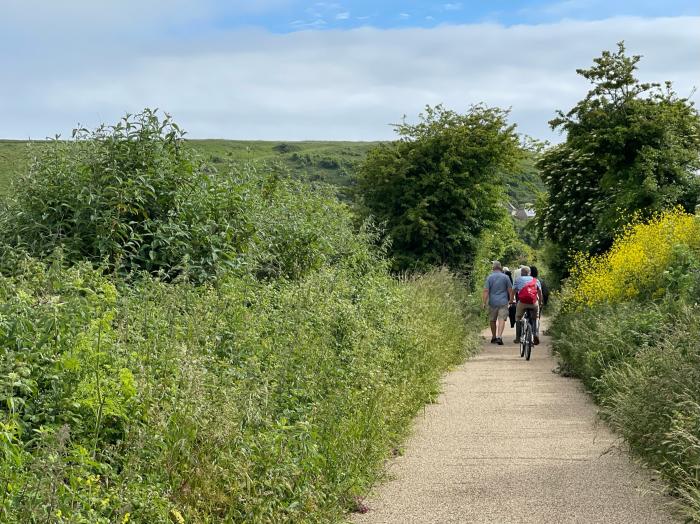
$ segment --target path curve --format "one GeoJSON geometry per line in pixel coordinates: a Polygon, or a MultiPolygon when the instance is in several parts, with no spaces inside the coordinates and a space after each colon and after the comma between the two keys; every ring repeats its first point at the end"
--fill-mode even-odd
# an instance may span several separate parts
{"type": "Polygon", "coordinates": [[[481,353],[446,376],[442,395],[419,416],[404,455],[391,461],[388,467],[390,480],[378,487],[365,502],[370,509],[367,513],[351,515],[354,524],[415,523],[612,523],[656,524],[679,522],[671,517],[671,502],[655,492],[653,479],[632,462],[619,448],[620,442],[597,417],[595,407],[578,380],[562,377],[552,372],[556,365],[547,336],[534,349],[530,363],[519,357],[512,330],[506,328],[503,346],[492,345],[486,339],[481,353]]]}

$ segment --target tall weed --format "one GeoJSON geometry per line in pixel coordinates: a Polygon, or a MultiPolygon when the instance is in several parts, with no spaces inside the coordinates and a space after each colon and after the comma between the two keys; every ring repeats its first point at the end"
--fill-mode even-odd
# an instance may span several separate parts
{"type": "Polygon", "coordinates": [[[57,521],[122,522],[169,522],[174,511],[190,521],[326,522],[338,519],[373,482],[383,458],[399,443],[416,411],[437,394],[440,374],[476,347],[463,285],[445,271],[399,282],[389,277],[381,265],[359,276],[352,269],[324,268],[300,280],[266,282],[247,277],[229,277],[214,286],[173,285],[146,278],[129,285],[84,265],[46,270],[33,263],[16,276],[1,279],[0,333],[4,374],[2,420],[2,480],[6,493],[1,512],[3,522],[57,521]]]}
{"type": "Polygon", "coordinates": [[[682,500],[685,515],[689,520],[700,522],[700,331],[697,324],[697,298],[700,293],[700,249],[697,217],[670,211],[647,223],[634,226],[618,239],[610,252],[590,261],[582,259],[562,293],[563,306],[552,324],[554,346],[560,357],[562,370],[582,378],[600,404],[603,416],[625,439],[630,448],[666,480],[671,492],[682,500]]]}

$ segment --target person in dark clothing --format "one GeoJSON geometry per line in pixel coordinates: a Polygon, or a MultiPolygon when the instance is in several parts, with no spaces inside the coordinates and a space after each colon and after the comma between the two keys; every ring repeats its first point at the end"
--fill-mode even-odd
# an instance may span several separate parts
{"type": "MultiPolygon", "coordinates": [[[[516,308],[515,304],[509,304],[508,315],[510,323],[510,327],[513,328],[515,325],[515,320],[516,308]]],[[[503,272],[510,278],[511,284],[514,282],[513,278],[512,273],[508,267],[504,267],[503,272]]]]}
{"type": "Polygon", "coordinates": [[[548,287],[546,285],[538,275],[538,270],[536,266],[530,266],[530,272],[531,276],[538,279],[540,283],[542,288],[543,300],[543,306],[546,306],[548,301],[549,293],[548,287]]]}
{"type": "Polygon", "coordinates": [[[504,274],[510,278],[511,284],[513,283],[513,279],[512,274],[508,267],[504,267],[503,270],[504,274]]]}

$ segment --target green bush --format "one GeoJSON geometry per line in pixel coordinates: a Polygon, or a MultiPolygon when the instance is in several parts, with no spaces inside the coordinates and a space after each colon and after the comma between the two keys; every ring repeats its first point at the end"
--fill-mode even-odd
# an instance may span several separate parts
{"type": "Polygon", "coordinates": [[[292,179],[277,171],[233,165],[217,170],[182,151],[178,127],[148,111],[92,134],[80,131],[75,142],[54,142],[38,158],[0,214],[0,229],[6,242],[0,250],[0,462],[0,522],[168,523],[173,522],[326,522],[339,520],[376,479],[384,458],[399,444],[415,412],[438,394],[439,376],[477,346],[465,284],[444,270],[401,281],[391,277],[373,226],[367,222],[355,230],[353,214],[326,187],[292,179]]]}
{"type": "Polygon", "coordinates": [[[599,381],[606,369],[634,358],[641,349],[655,343],[667,330],[668,315],[656,304],[650,303],[643,306],[635,302],[584,310],[576,313],[560,313],[550,329],[555,340],[555,348],[562,361],[564,371],[582,378],[595,395],[598,391],[599,381]]]}
{"type": "Polygon", "coordinates": [[[473,267],[481,235],[496,226],[506,212],[501,205],[505,195],[501,174],[513,168],[522,155],[514,125],[507,124],[508,111],[482,106],[473,106],[463,115],[438,105],[426,107],[417,124],[402,123],[395,127],[400,140],[382,144],[370,150],[359,171],[356,189],[365,213],[384,223],[391,242],[394,269],[398,271],[417,270],[446,265],[456,270],[467,271],[473,267]]]}
{"type": "Polygon", "coordinates": [[[599,304],[576,311],[560,312],[553,321],[551,331],[563,371],[581,377],[602,407],[602,415],[625,439],[630,448],[666,480],[671,492],[682,500],[686,517],[691,521],[700,521],[700,332],[697,321],[697,297],[700,292],[700,267],[696,254],[686,246],[678,245],[673,248],[668,267],[654,280],[655,286],[666,288],[666,295],[652,300],[652,294],[616,304],[599,304]]]}
{"type": "Polygon", "coordinates": [[[667,324],[668,330],[651,345],[639,351],[634,361],[607,370],[601,379],[601,401],[605,415],[615,429],[620,432],[634,449],[669,480],[673,490],[686,504],[688,517],[695,521],[700,521],[700,330],[697,324],[697,313],[687,306],[673,321],[667,324]]]}
{"type": "Polygon", "coordinates": [[[77,130],[72,141],[54,141],[40,149],[30,169],[13,185],[12,197],[0,204],[0,236],[6,245],[0,251],[3,265],[9,268],[18,248],[40,259],[60,250],[67,263],[88,261],[107,270],[121,272],[146,271],[167,280],[179,277],[198,282],[210,281],[227,272],[252,273],[268,278],[298,278],[320,267],[371,255],[364,234],[356,235],[350,225],[353,219],[346,206],[338,202],[330,188],[293,179],[278,169],[234,164],[215,168],[204,164],[183,142],[183,133],[167,115],[163,120],[153,110],[127,116],[114,126],[102,126],[95,131],[77,130]]]}
{"type": "MultiPolygon", "coordinates": [[[[218,247],[216,231],[210,231],[209,208],[206,197],[215,191],[207,175],[183,143],[181,130],[167,116],[162,122],[155,112],[147,110],[137,115],[128,115],[114,126],[103,126],[92,132],[85,129],[75,130],[72,141],[55,140],[39,151],[28,172],[20,177],[13,186],[11,199],[4,204],[0,216],[0,228],[4,238],[15,247],[23,247],[36,256],[46,256],[60,247],[71,261],[88,260],[114,268],[171,273],[183,263],[186,253],[192,262],[206,265],[205,258],[213,256],[218,247]]],[[[227,195],[228,219],[235,222],[245,220],[240,201],[227,195]]],[[[246,242],[244,237],[227,239],[234,249],[246,242]]],[[[244,224],[236,224],[236,234],[245,231],[244,224]]]]}
{"type": "Polygon", "coordinates": [[[444,271],[401,282],[389,278],[381,264],[360,277],[349,269],[325,268],[297,281],[266,282],[240,277],[222,279],[215,287],[165,283],[145,278],[130,286],[83,264],[66,269],[31,263],[13,278],[0,278],[0,332],[3,398],[0,479],[5,496],[0,507],[3,522],[120,522],[128,512],[132,522],[169,522],[169,512],[178,511],[189,521],[227,520],[253,522],[326,522],[338,518],[370,486],[388,450],[397,445],[416,410],[437,394],[440,374],[477,345],[465,320],[467,304],[463,285],[444,271]]]}

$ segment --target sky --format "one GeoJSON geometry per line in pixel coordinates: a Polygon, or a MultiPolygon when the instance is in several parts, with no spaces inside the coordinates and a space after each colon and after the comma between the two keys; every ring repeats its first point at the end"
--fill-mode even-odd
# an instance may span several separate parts
{"type": "Polygon", "coordinates": [[[452,1],[448,2],[343,0],[314,3],[294,0],[103,0],[0,0],[0,138],[37,139],[58,135],[69,136],[74,127],[116,122],[123,114],[154,106],[171,114],[191,138],[290,140],[381,140],[394,138],[392,123],[415,119],[425,105],[442,104],[461,113],[477,102],[509,109],[520,133],[556,142],[562,138],[547,125],[557,109],[569,110],[588,91],[588,83],[574,72],[591,65],[594,58],[624,39],[629,53],[643,55],[638,76],[644,81],[672,81],[679,95],[698,101],[694,88],[700,84],[700,0],[606,0],[452,1]]]}

